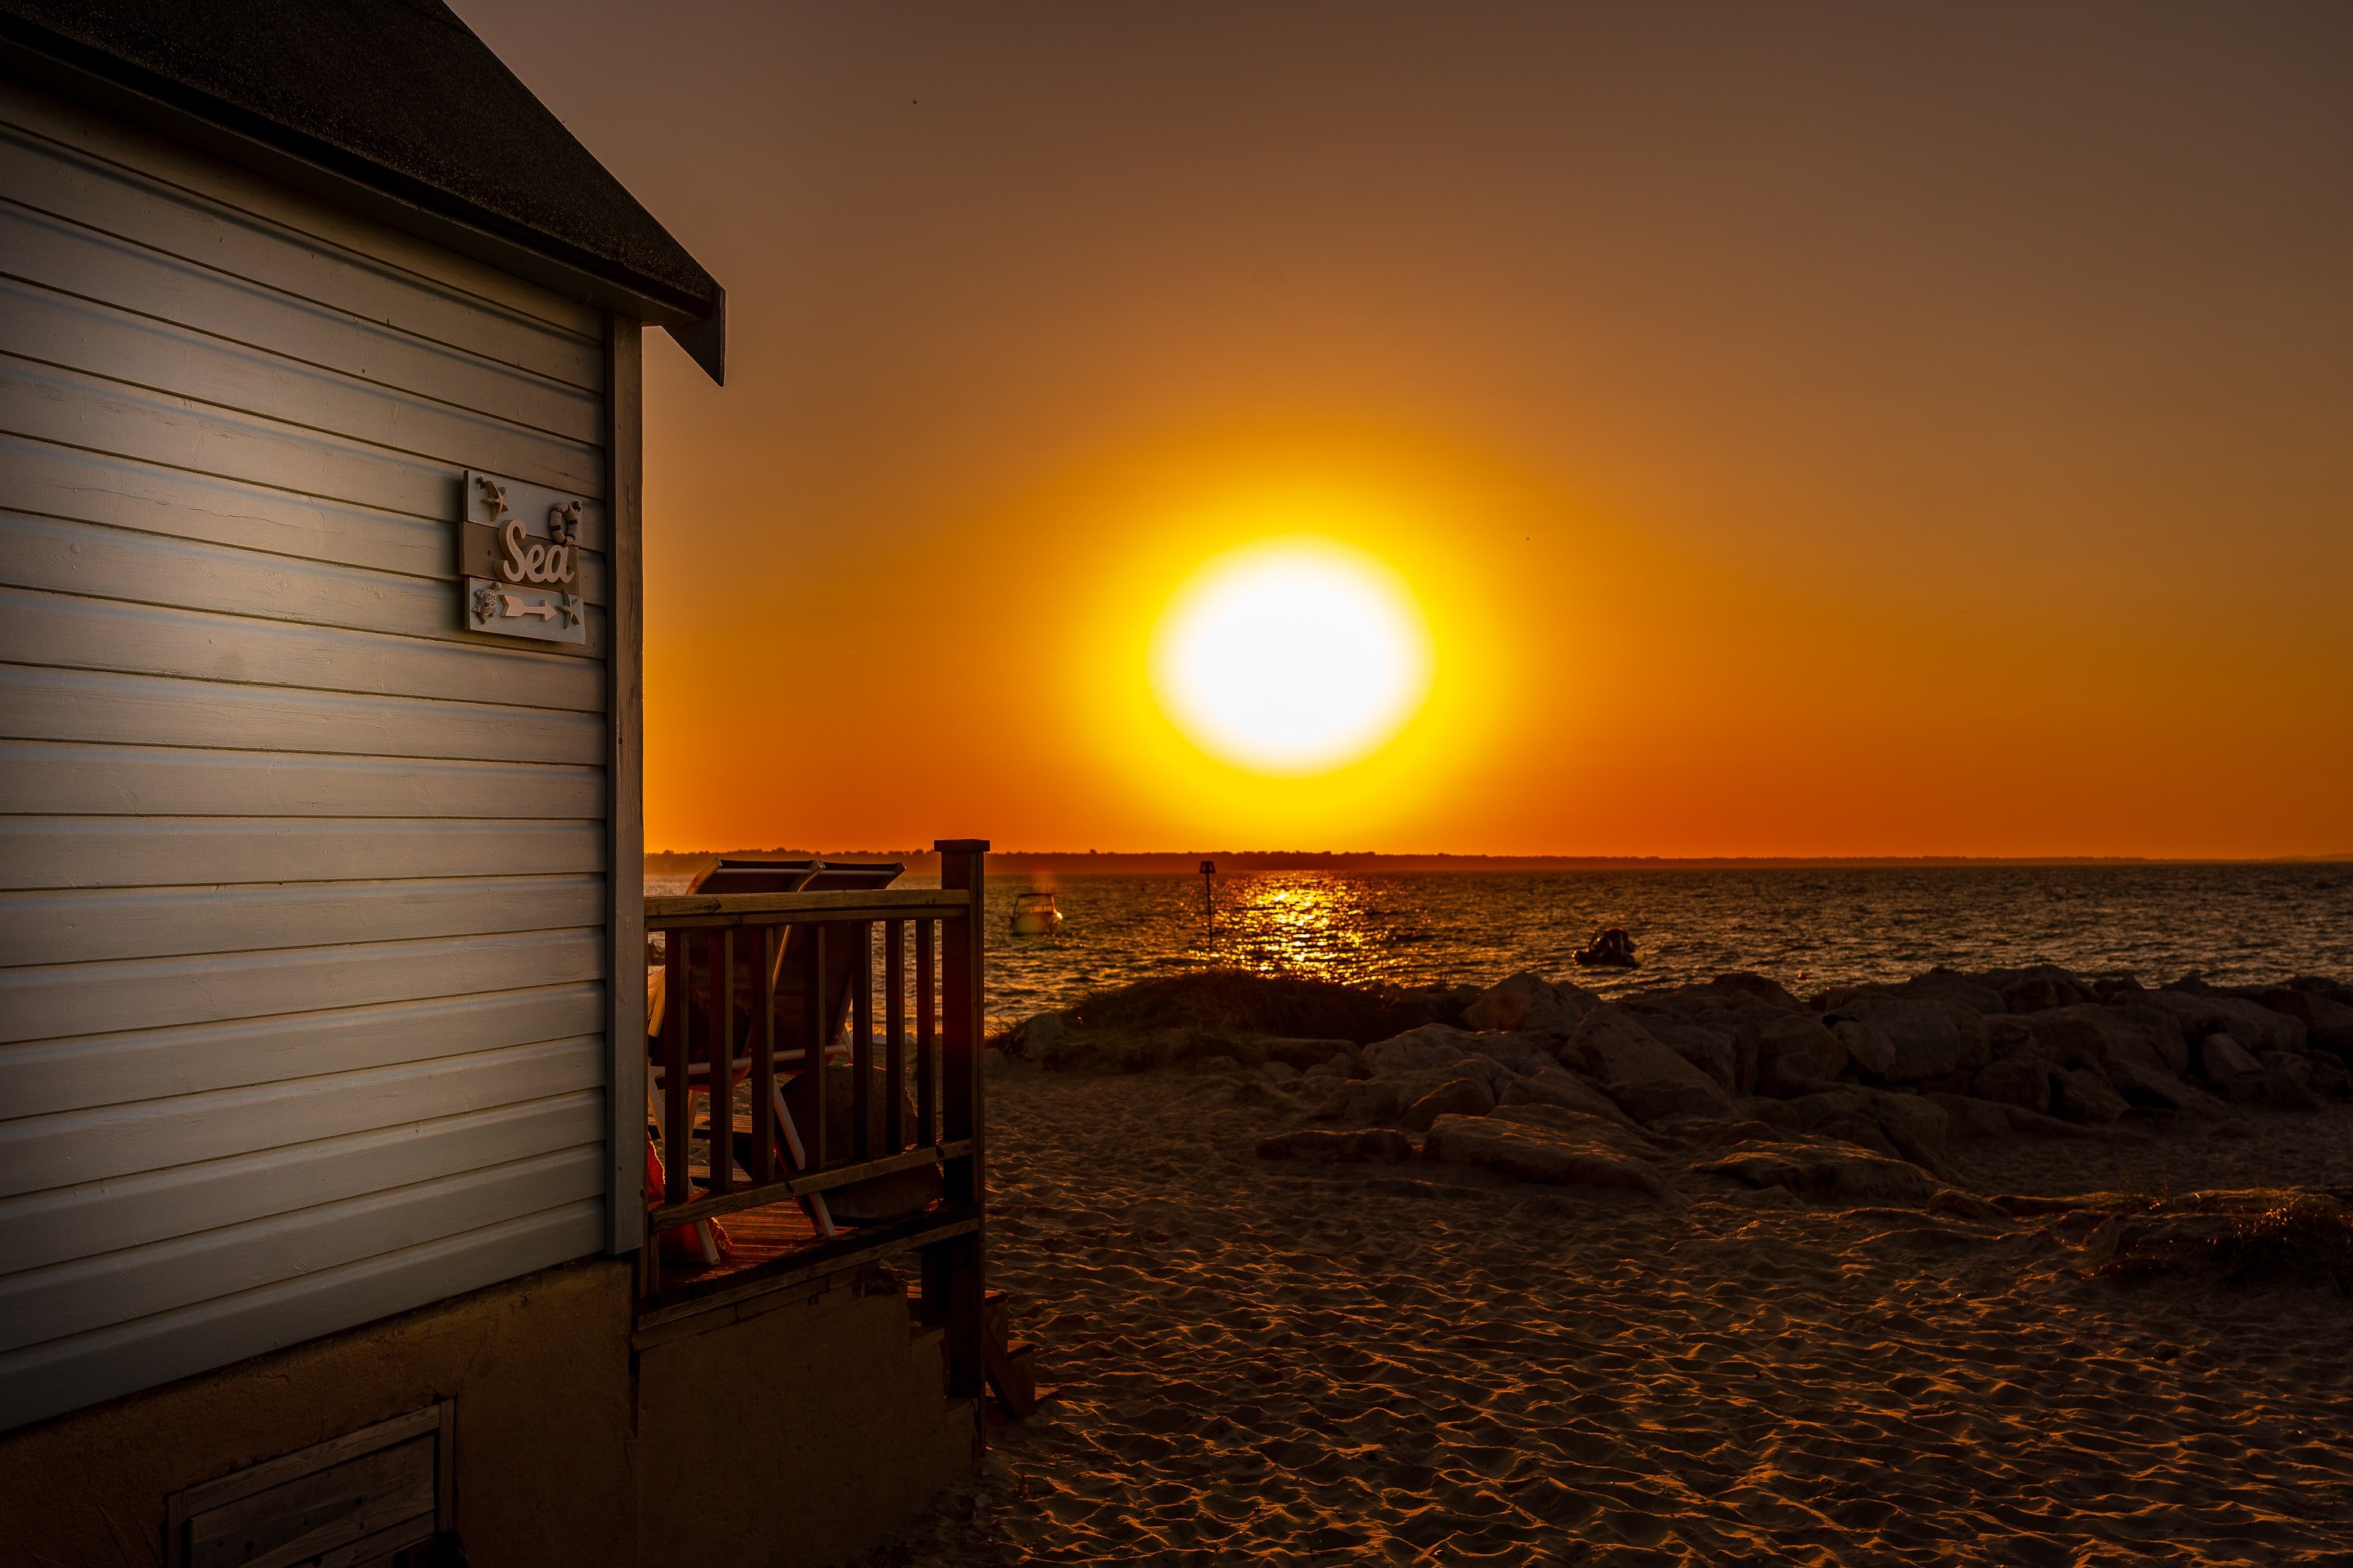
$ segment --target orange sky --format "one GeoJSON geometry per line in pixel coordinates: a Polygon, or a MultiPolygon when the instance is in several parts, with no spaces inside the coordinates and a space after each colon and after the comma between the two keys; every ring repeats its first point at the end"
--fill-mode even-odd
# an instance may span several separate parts
{"type": "Polygon", "coordinates": [[[461,13],[730,289],[731,385],[715,391],[666,342],[648,353],[649,845],[892,847],[973,833],[1020,848],[1242,847],[1655,855],[2267,855],[2353,851],[2353,10],[2337,6],[1576,7],[1483,5],[610,5],[461,0],[461,13]],[[1200,559],[1258,534],[1303,525],[1378,553],[1415,583],[1438,644],[1432,702],[1388,751],[1328,779],[1262,782],[1194,754],[1149,706],[1142,661],[1152,616],[1200,559]]]}

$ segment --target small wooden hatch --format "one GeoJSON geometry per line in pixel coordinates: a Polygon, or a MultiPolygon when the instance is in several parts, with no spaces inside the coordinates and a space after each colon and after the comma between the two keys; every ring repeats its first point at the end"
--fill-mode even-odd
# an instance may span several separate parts
{"type": "Polygon", "coordinates": [[[167,1568],[371,1568],[452,1529],[454,1402],[446,1401],[186,1489],[168,1499],[167,1568]]]}

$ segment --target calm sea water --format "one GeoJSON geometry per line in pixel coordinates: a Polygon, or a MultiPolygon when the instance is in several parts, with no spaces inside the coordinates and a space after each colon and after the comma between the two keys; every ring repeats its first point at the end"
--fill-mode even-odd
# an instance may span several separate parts
{"type": "Polygon", "coordinates": [[[1573,977],[1605,994],[1744,969],[1769,974],[1799,994],[1840,983],[1903,977],[1940,963],[1974,970],[2048,960],[2087,973],[2133,973],[2151,984],[2197,970],[2217,983],[2255,982],[2312,973],[2353,979],[2353,865],[2174,867],[1686,869],[1517,873],[1255,873],[1218,878],[1216,931],[1205,928],[1200,878],[1181,875],[1066,878],[1053,888],[1067,925],[1052,939],[1008,935],[1012,898],[1032,885],[1018,875],[994,874],[990,890],[989,1013],[1001,1022],[1071,1003],[1086,993],[1201,965],[1413,985],[1490,982],[1519,969],[1573,977]],[[1603,925],[1623,925],[1636,939],[1643,966],[1630,973],[1577,969],[1569,955],[1603,925]]]}

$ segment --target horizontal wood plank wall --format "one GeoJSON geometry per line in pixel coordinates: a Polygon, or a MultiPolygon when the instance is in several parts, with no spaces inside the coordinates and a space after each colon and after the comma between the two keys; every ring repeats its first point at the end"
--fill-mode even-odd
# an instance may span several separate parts
{"type": "Polygon", "coordinates": [[[53,98],[0,80],[0,1430],[598,1251],[612,1239],[615,794],[612,659],[633,658],[633,602],[617,644],[611,507],[609,324],[599,312],[53,98]],[[468,468],[582,494],[586,646],[522,645],[474,636],[459,624],[455,517],[468,468]]]}

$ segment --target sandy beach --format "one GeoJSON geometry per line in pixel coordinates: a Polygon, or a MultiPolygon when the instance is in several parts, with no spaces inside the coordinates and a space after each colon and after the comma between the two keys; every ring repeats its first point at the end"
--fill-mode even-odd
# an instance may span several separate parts
{"type": "Polygon", "coordinates": [[[1304,1097],[1261,1070],[1217,1058],[1142,1073],[1045,1072],[1018,1062],[991,1076],[993,1282],[1010,1291],[1017,1336],[1040,1342],[1040,1381],[1062,1392],[1028,1422],[997,1427],[984,1468],[869,1560],[877,1563],[1149,1561],[1866,1563],[2344,1563],[2353,1556],[2353,1302],[2326,1285],[2093,1278],[2103,1247],[2094,1214],[2003,1214],[1982,1198],[2353,1184],[2353,1107],[2242,1110],[1949,1142],[1943,1197],[1927,1202],[1815,1202],[1726,1178],[1723,1134],[1692,1120],[1644,1127],[1659,1193],[1549,1184],[1419,1157],[1399,1164],[1261,1158],[1261,1140],[1301,1127],[1304,1097]]]}

